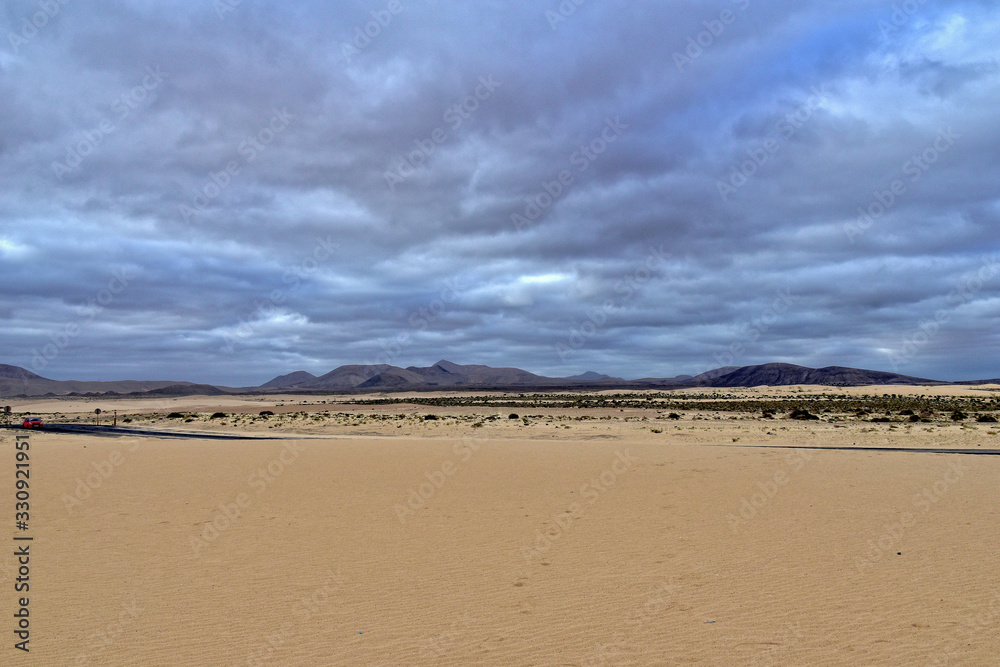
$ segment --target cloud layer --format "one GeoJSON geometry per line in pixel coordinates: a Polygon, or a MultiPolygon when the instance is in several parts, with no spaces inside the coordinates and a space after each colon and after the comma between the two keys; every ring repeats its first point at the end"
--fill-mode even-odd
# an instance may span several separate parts
{"type": "Polygon", "coordinates": [[[991,2],[885,3],[636,2],[456,3],[441,0],[333,3],[222,0],[176,3],[5,2],[0,19],[0,259],[3,360],[57,379],[177,379],[245,385],[300,368],[321,374],[342,363],[428,364],[437,360],[517,366],[556,377],[591,369],[625,377],[665,376],[768,361],[868,367],[942,379],[1000,377],[999,153],[1000,19],[991,2]]]}

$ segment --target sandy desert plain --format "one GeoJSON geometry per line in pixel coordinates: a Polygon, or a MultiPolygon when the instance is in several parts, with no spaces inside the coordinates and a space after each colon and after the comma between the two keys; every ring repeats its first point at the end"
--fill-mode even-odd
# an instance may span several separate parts
{"type": "MultiPolygon", "coordinates": [[[[1,609],[7,625],[0,663],[8,665],[996,665],[1000,659],[1000,466],[998,424],[976,419],[998,416],[1000,386],[971,387],[796,387],[532,396],[498,392],[340,396],[238,396],[119,400],[70,398],[11,400],[15,411],[53,422],[93,421],[95,407],[118,412],[120,426],[273,438],[224,440],[30,432],[30,594],[13,592],[18,566],[11,547],[0,557],[1,609]],[[12,648],[20,595],[30,597],[30,654],[12,648]],[[795,405],[806,406],[819,420],[788,419],[795,405]]],[[[14,546],[15,430],[3,430],[3,506],[14,546]]]]}

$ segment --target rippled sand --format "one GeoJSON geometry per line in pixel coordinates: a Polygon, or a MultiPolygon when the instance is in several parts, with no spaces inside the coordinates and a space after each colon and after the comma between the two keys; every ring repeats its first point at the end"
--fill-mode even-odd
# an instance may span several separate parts
{"type": "MultiPolygon", "coordinates": [[[[537,417],[529,427],[498,420],[476,429],[430,423],[315,427],[298,440],[236,441],[106,438],[32,433],[31,654],[13,650],[12,555],[0,556],[1,610],[9,625],[0,663],[14,665],[516,665],[803,665],[995,664],[1000,647],[1000,457],[928,453],[752,448],[744,445],[816,446],[851,445],[1000,449],[1000,439],[983,425],[901,429],[735,420],[660,422],[661,434],[639,421],[550,424],[537,417]]],[[[13,432],[3,432],[4,505],[13,524],[13,432]]]]}

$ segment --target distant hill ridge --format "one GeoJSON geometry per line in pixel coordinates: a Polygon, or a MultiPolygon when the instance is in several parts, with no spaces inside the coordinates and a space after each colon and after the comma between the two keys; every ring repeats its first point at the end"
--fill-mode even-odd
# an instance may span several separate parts
{"type": "Polygon", "coordinates": [[[622,380],[622,378],[618,378],[592,371],[588,371],[581,374],[573,376],[569,376],[565,379],[574,380],[585,380],[589,381],[610,379],[615,380],[622,380]]]}
{"type": "Polygon", "coordinates": [[[936,384],[933,380],[912,377],[895,373],[857,369],[838,366],[833,366],[817,369],[783,363],[770,363],[761,365],[742,367],[706,380],[707,386],[720,387],[744,387],[768,385],[774,386],[803,384],[809,385],[858,386],[878,384],[883,385],[891,385],[936,384]]]}
{"type": "MultiPolygon", "coordinates": [[[[400,367],[387,364],[367,365],[344,365],[320,376],[301,370],[278,376],[259,386],[236,388],[176,381],[121,381],[109,382],[61,381],[44,378],[21,367],[0,364],[0,396],[93,395],[161,396],[280,392],[358,392],[388,390],[433,391],[443,389],[549,390],[566,389],[669,389],[687,387],[737,387],[799,385],[860,386],[877,384],[901,385],[950,384],[896,373],[832,366],[816,369],[785,363],[772,363],[750,366],[717,368],[695,376],[681,375],[670,378],[647,377],[634,380],[626,380],[590,371],[574,376],[561,378],[541,376],[518,368],[480,365],[460,365],[444,359],[428,367],[400,367]]],[[[975,384],[987,381],[968,381],[955,384],[975,384]]]]}
{"type": "Polygon", "coordinates": [[[4,364],[0,364],[0,379],[25,380],[43,380],[46,379],[21,367],[4,364]]]}
{"type": "Polygon", "coordinates": [[[637,380],[625,380],[590,371],[578,375],[562,378],[540,376],[517,368],[498,368],[481,365],[461,365],[443,359],[429,367],[400,367],[388,365],[354,365],[342,366],[320,377],[307,377],[302,383],[292,384],[287,380],[296,374],[280,376],[264,384],[261,388],[281,387],[285,389],[342,391],[372,389],[422,389],[480,387],[536,387],[541,388],[561,386],[652,387],[708,386],[713,387],[810,384],[856,386],[879,384],[941,384],[933,380],[913,377],[894,373],[835,366],[816,369],[784,363],[777,363],[740,367],[730,366],[711,370],[695,376],[683,375],[672,378],[644,378],[637,380]]]}
{"type": "Polygon", "coordinates": [[[262,388],[282,388],[294,386],[308,382],[317,378],[314,375],[305,371],[298,371],[279,376],[260,386],[262,388]]]}

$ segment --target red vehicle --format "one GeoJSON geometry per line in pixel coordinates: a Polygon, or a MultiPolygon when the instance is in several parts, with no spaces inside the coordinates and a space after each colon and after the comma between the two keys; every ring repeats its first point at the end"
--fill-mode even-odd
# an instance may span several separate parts
{"type": "Polygon", "coordinates": [[[43,425],[42,421],[38,418],[27,418],[23,421],[22,426],[24,428],[33,428],[42,429],[43,425]]]}

